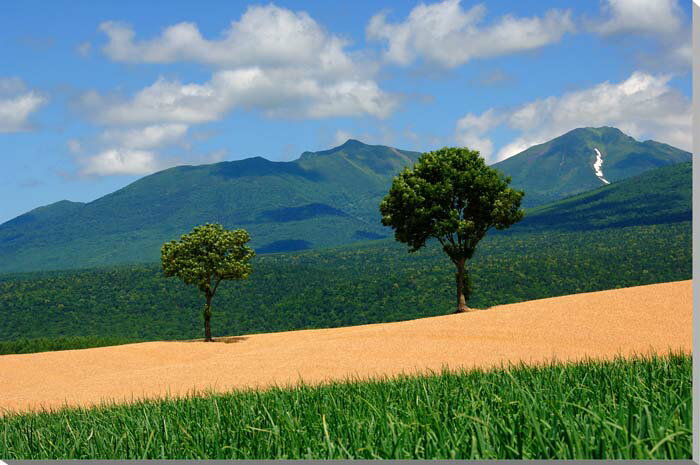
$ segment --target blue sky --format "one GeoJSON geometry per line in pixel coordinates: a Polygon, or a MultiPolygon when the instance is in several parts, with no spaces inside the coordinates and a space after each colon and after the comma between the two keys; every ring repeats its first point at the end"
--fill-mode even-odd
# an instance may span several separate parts
{"type": "Polygon", "coordinates": [[[57,200],[91,201],[148,174],[177,164],[195,164],[260,156],[273,160],[293,160],[303,151],[328,149],[350,138],[419,151],[457,145],[477,148],[492,163],[579,126],[613,125],[641,140],[654,139],[690,150],[691,142],[691,2],[678,0],[524,1],[353,2],[279,1],[274,3],[206,1],[49,2],[24,0],[3,3],[0,29],[0,222],[57,200]]]}

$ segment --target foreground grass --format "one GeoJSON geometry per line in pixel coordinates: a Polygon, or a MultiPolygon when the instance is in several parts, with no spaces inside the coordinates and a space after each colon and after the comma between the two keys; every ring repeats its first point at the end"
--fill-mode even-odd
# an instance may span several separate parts
{"type": "Polygon", "coordinates": [[[112,346],[140,342],[132,338],[116,337],[76,336],[74,337],[38,338],[27,338],[11,341],[0,341],[0,355],[13,354],[24,354],[51,351],[92,348],[97,347],[112,346]]]}
{"type": "Polygon", "coordinates": [[[118,459],[163,458],[167,459],[364,458],[426,459],[554,458],[599,459],[605,458],[672,459],[691,458],[691,358],[685,354],[604,362],[598,361],[531,368],[522,366],[488,372],[474,371],[372,381],[336,383],[323,386],[243,392],[88,409],[68,409],[59,412],[10,416],[0,419],[0,457],[7,459],[118,459]]]}

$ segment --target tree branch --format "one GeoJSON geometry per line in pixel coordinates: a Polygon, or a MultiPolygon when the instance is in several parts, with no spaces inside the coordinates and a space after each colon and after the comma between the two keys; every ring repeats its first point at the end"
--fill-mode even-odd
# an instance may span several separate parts
{"type": "Polygon", "coordinates": [[[213,297],[219,285],[223,278],[219,277],[218,280],[217,280],[212,292],[212,295],[213,297]]]}

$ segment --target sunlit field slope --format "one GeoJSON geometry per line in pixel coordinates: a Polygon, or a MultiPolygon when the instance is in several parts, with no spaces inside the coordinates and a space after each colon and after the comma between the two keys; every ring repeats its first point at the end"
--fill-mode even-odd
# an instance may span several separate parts
{"type": "Polygon", "coordinates": [[[295,383],[301,380],[314,383],[353,376],[359,377],[392,375],[450,368],[492,367],[509,362],[539,363],[554,359],[565,361],[593,357],[600,358],[675,350],[690,351],[692,331],[691,281],[677,282],[566,296],[495,307],[489,310],[400,322],[339,328],[249,335],[231,338],[228,343],[180,342],[151,342],[90,349],[0,356],[0,392],[0,408],[15,410],[94,404],[106,399],[125,401],[142,396],[183,395],[192,390],[245,388],[295,383]]]}

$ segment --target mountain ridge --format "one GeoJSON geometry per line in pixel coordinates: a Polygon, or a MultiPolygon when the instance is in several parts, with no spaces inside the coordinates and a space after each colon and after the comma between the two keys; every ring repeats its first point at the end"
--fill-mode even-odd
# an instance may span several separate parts
{"type": "MultiPolygon", "coordinates": [[[[412,165],[421,153],[380,145],[367,145],[353,138],[341,145],[324,151],[302,153],[295,161],[272,161],[260,156],[211,164],[177,166],[145,176],[118,190],[87,203],[64,200],[34,209],[0,225],[0,272],[9,271],[71,268],[157,260],[160,245],[206,222],[218,222],[229,228],[246,227],[253,237],[252,246],[261,252],[280,252],[332,246],[391,236],[391,231],[381,225],[378,204],[388,190],[392,179],[403,167],[412,165]]],[[[612,183],[659,166],[691,158],[688,153],[654,141],[640,143],[615,128],[579,128],[494,165],[513,179],[513,186],[526,190],[524,207],[532,207],[599,187],[602,182],[594,175],[592,142],[599,144],[604,156],[603,171],[612,183]],[[564,159],[570,160],[569,173],[559,177],[542,168],[564,159]],[[626,164],[633,167],[623,174],[615,165],[626,164]]]]}
{"type": "Polygon", "coordinates": [[[293,161],[271,161],[262,157],[200,165],[177,166],[145,176],[120,189],[87,203],[62,201],[35,209],[0,225],[0,270],[57,268],[108,263],[124,263],[155,259],[163,242],[178,237],[198,224],[217,221],[230,228],[244,226],[251,232],[254,248],[276,252],[347,243],[367,237],[385,237],[386,233],[379,220],[378,204],[394,174],[418,158],[419,153],[354,141],[326,151],[336,156],[305,156],[293,161]]]}

